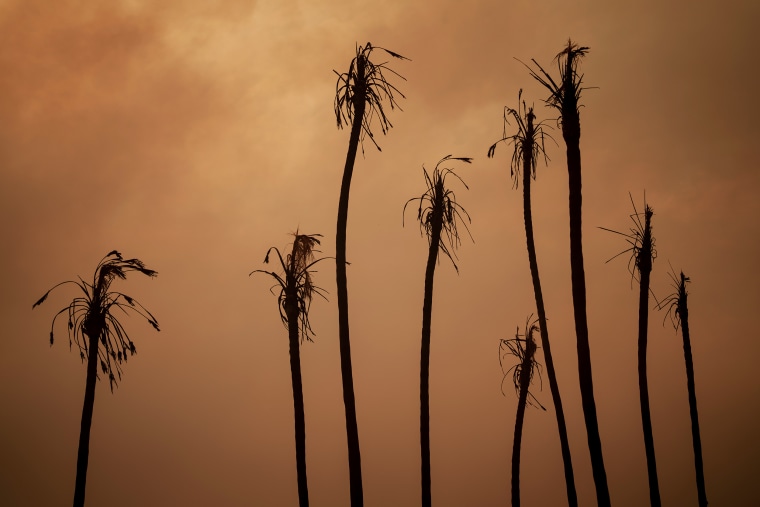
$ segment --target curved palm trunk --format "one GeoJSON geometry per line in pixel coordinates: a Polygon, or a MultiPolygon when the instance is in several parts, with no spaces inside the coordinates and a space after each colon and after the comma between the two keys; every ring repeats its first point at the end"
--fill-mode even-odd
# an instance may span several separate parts
{"type": "Polygon", "coordinates": [[[442,216],[443,210],[442,203],[435,203],[428,258],[426,268],[424,294],[421,347],[420,388],[420,434],[421,456],[421,475],[422,507],[430,507],[432,502],[431,495],[430,435],[429,420],[429,375],[430,353],[432,309],[434,273],[438,255],[442,225],[442,216]]]}
{"type": "MultiPolygon", "coordinates": [[[[361,507],[363,503],[361,461],[353,382],[349,330],[346,260],[346,234],[348,215],[349,193],[354,164],[358,147],[366,103],[358,98],[365,95],[363,90],[357,90],[355,94],[356,99],[347,156],[342,181],[338,211],[336,239],[336,269],[339,321],[339,341],[344,404],[345,408],[350,484],[351,507],[361,507]]],[[[357,76],[363,76],[365,63],[360,56],[357,60],[357,76]]]]}
{"type": "Polygon", "coordinates": [[[531,372],[535,348],[535,344],[532,337],[528,336],[526,332],[526,351],[521,366],[519,381],[520,386],[518,404],[516,416],[512,456],[511,500],[512,507],[520,507],[520,467],[521,445],[522,434],[527,398],[531,377],[531,372]]]}
{"type": "Polygon", "coordinates": [[[680,276],[678,310],[680,318],[684,345],[684,354],[687,377],[687,384],[692,431],[692,436],[695,461],[696,480],[697,484],[699,507],[705,507],[708,505],[706,494],[705,480],[704,475],[700,432],[699,425],[694,372],[690,340],[688,317],[687,295],[685,284],[687,279],[682,272],[680,276]]]}
{"type": "Polygon", "coordinates": [[[641,247],[638,257],[638,267],[640,275],[638,350],[638,370],[641,412],[646,454],[650,494],[650,502],[653,507],[657,507],[661,505],[655,455],[651,419],[648,389],[647,366],[648,299],[650,283],[650,277],[652,266],[651,211],[648,205],[645,210],[645,224],[641,247]]]}
{"type": "MultiPolygon", "coordinates": [[[[309,503],[306,467],[306,444],[304,402],[300,361],[299,327],[299,312],[296,304],[287,304],[287,313],[289,336],[289,349],[294,408],[295,442],[298,490],[300,507],[308,507],[309,503]]],[[[292,298],[293,294],[288,296],[292,298]]]]}
{"type": "Polygon", "coordinates": [[[574,480],[574,474],[563,408],[555,372],[549,339],[543,297],[539,274],[533,233],[531,199],[531,172],[533,152],[533,117],[529,114],[526,136],[527,141],[523,147],[523,189],[524,217],[527,248],[537,310],[542,343],[547,374],[556,414],[564,468],[568,503],[570,507],[577,507],[577,495],[574,480]]]}
{"type": "MultiPolygon", "coordinates": [[[[582,187],[580,143],[580,123],[577,102],[575,98],[575,87],[570,79],[570,87],[564,91],[565,99],[562,106],[562,129],[566,147],[569,183],[570,246],[572,294],[577,346],[579,378],[583,409],[598,505],[606,507],[610,506],[610,499],[599,431],[594,395],[586,306],[586,295],[585,276],[582,245],[582,187]]],[[[567,76],[572,76],[572,55],[567,58],[567,76]]]]}
{"type": "Polygon", "coordinates": [[[89,339],[85,394],[82,413],[77,461],[75,489],[73,504],[74,507],[83,507],[85,502],[86,484],[89,455],[89,446],[90,434],[94,404],[95,390],[97,375],[98,349],[99,341],[98,343],[99,332],[93,332],[89,339]]]}

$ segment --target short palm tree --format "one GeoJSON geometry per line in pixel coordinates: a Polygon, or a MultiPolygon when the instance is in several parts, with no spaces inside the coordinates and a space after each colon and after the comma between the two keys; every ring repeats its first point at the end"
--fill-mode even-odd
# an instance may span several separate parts
{"type": "Polygon", "coordinates": [[[295,232],[291,252],[284,259],[279,249],[273,247],[267,251],[264,262],[268,264],[270,255],[273,251],[280,261],[281,273],[263,270],[255,270],[248,275],[259,272],[271,275],[276,281],[275,287],[279,286],[278,305],[281,319],[288,329],[290,361],[294,408],[295,439],[299,506],[305,507],[309,506],[306,462],[304,402],[300,361],[300,343],[305,338],[310,341],[313,333],[309,320],[309,311],[312,298],[314,294],[325,297],[323,291],[313,283],[311,267],[325,258],[315,259],[316,247],[320,244],[319,235],[303,235],[295,232]]]}
{"type": "Polygon", "coordinates": [[[520,109],[522,89],[518,94],[518,109],[506,108],[504,116],[504,130],[502,138],[491,146],[488,151],[488,156],[493,158],[497,146],[501,141],[514,145],[510,172],[514,182],[514,188],[518,187],[521,174],[523,182],[523,207],[528,255],[538,316],[538,320],[550,388],[555,409],[564,468],[569,507],[577,507],[577,495],[575,485],[573,468],[562,402],[557,382],[548,334],[547,322],[538,267],[533,231],[531,201],[531,180],[536,179],[537,159],[542,153],[546,162],[547,158],[544,149],[544,136],[550,137],[543,130],[543,122],[536,123],[533,107],[528,109],[524,100],[520,109]],[[510,116],[517,123],[517,133],[510,135],[506,134],[510,116]]]}
{"type": "Polygon", "coordinates": [[[566,149],[569,183],[570,255],[573,305],[577,345],[579,381],[590,455],[598,505],[606,507],[610,505],[610,498],[599,431],[593,387],[593,381],[586,307],[586,291],[582,244],[582,178],[581,169],[579,101],[582,90],[583,75],[577,69],[579,60],[587,54],[590,49],[568,41],[567,46],[556,57],[559,73],[558,83],[533,59],[538,71],[529,68],[530,74],[551,93],[546,101],[548,106],[556,108],[560,114],[560,122],[566,149]]]}
{"type": "Polygon", "coordinates": [[[403,97],[402,93],[385,78],[385,71],[404,79],[387,66],[387,62],[374,63],[370,58],[374,50],[382,51],[396,59],[407,59],[397,53],[368,44],[358,47],[347,72],[338,75],[334,105],[338,128],[346,124],[352,125],[342,182],[338,210],[336,241],[336,272],[339,318],[339,339],[343,392],[346,420],[351,502],[352,507],[363,506],[361,462],[350,348],[346,263],[346,235],[350,186],[358,145],[368,136],[379,150],[371,129],[372,119],[377,118],[384,135],[392,126],[386,114],[384,102],[392,109],[397,108],[396,95],[403,97]]]}
{"type": "Polygon", "coordinates": [[[500,363],[504,376],[502,383],[502,394],[504,381],[511,373],[515,390],[518,396],[518,405],[515,424],[512,457],[511,498],[512,507],[520,507],[520,466],[521,444],[525,410],[527,403],[546,410],[528,390],[536,372],[540,373],[540,365],[535,358],[535,354],[538,347],[534,338],[534,332],[539,330],[537,321],[531,322],[531,315],[526,322],[525,333],[521,339],[518,328],[514,339],[500,340],[500,363]],[[507,354],[518,358],[518,363],[505,371],[504,358],[507,354]]]}
{"type": "Polygon", "coordinates": [[[431,478],[429,412],[429,366],[434,274],[439,252],[444,252],[458,271],[454,258],[456,249],[460,244],[457,223],[461,222],[466,228],[470,218],[465,209],[457,203],[454,192],[445,186],[447,175],[456,178],[467,188],[463,180],[450,168],[441,168],[442,163],[456,161],[471,163],[472,159],[464,157],[453,157],[449,155],[440,160],[433,171],[432,176],[423,168],[427,189],[421,196],[408,200],[404,208],[411,202],[419,202],[417,217],[420,223],[421,233],[427,237],[429,245],[428,259],[426,264],[421,344],[420,389],[420,407],[421,477],[422,507],[431,506],[431,478]]]}
{"type": "Polygon", "coordinates": [[[678,277],[673,273],[669,273],[676,291],[659,304],[659,309],[666,308],[676,330],[680,327],[682,332],[684,353],[692,432],[692,438],[695,461],[695,467],[699,506],[704,507],[708,505],[704,475],[702,451],[695,384],[695,379],[689,328],[688,295],[686,284],[691,281],[682,271],[678,277]]]}
{"type": "Polygon", "coordinates": [[[649,205],[645,204],[643,223],[631,196],[634,212],[630,217],[634,224],[628,234],[604,228],[602,229],[624,235],[630,247],[614,257],[631,251],[629,267],[632,277],[638,276],[640,285],[639,304],[638,355],[638,373],[641,411],[650,493],[650,502],[653,507],[659,507],[661,503],[653,438],[648,388],[647,365],[648,323],[650,279],[653,262],[656,256],[651,228],[652,209],[649,205]]]}
{"type": "Polygon", "coordinates": [[[84,506],[89,453],[89,443],[93,412],[98,362],[104,375],[108,375],[111,392],[121,378],[122,366],[128,357],[136,353],[136,349],[123,326],[116,316],[114,310],[119,310],[125,313],[135,313],[144,318],[158,331],[158,323],[154,316],[135,299],[118,291],[111,291],[111,284],[116,278],[125,279],[128,272],[135,271],[154,278],[158,272],[147,268],[140,259],[124,259],[117,250],[108,253],[97,265],[92,283],[87,283],[81,278],[77,281],[70,280],[59,283],[50,289],[34,304],[33,308],[43,303],[55,288],[68,284],[75,284],[84,294],[75,298],[55,315],[51,324],[50,345],[54,344],[54,328],[56,319],[63,314],[67,314],[69,345],[77,344],[82,362],[87,361],[86,382],[78,451],[75,489],[73,505],[79,507],[84,506]]]}

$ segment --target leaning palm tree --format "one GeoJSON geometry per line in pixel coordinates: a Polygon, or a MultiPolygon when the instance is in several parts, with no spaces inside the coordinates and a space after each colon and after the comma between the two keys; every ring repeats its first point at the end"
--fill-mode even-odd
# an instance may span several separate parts
{"type": "Polygon", "coordinates": [[[392,127],[384,108],[384,101],[393,109],[398,106],[395,95],[403,97],[402,93],[386,79],[384,72],[389,72],[403,78],[387,66],[387,62],[375,63],[370,59],[373,50],[380,50],[395,58],[406,59],[402,56],[386,49],[373,46],[368,42],[365,46],[359,46],[347,72],[338,75],[334,105],[338,128],[342,128],[344,124],[351,124],[349,144],[343,175],[338,210],[336,241],[336,272],[339,318],[339,339],[344,406],[345,406],[350,483],[351,506],[356,507],[363,505],[361,461],[355,402],[350,347],[346,263],[346,235],[350,185],[358,146],[367,136],[380,149],[375,140],[371,128],[372,119],[377,117],[383,135],[392,127]]]}
{"type": "Polygon", "coordinates": [[[305,507],[309,505],[306,468],[305,423],[304,404],[300,358],[300,344],[305,337],[309,342],[313,333],[309,320],[309,311],[312,298],[314,294],[325,297],[323,291],[313,283],[311,267],[325,258],[315,259],[316,247],[320,244],[319,235],[303,235],[295,232],[291,251],[284,259],[279,249],[272,246],[267,252],[264,262],[269,263],[270,253],[274,252],[279,259],[282,272],[255,270],[248,275],[259,272],[272,276],[276,281],[275,287],[279,286],[278,305],[281,320],[287,327],[289,334],[289,349],[294,408],[297,479],[300,506],[305,507]]]}
{"type": "Polygon", "coordinates": [[[688,295],[686,284],[691,281],[681,270],[679,278],[673,273],[669,273],[672,279],[675,292],[659,304],[659,309],[667,308],[676,331],[680,325],[682,331],[684,354],[687,378],[687,385],[692,431],[692,436],[699,506],[704,507],[708,505],[706,493],[700,432],[695,384],[695,379],[689,330],[688,295]]]}
{"type": "Polygon", "coordinates": [[[582,87],[583,76],[577,69],[579,59],[588,53],[589,48],[576,45],[572,41],[568,41],[567,47],[557,55],[559,82],[555,81],[536,61],[532,60],[537,67],[538,72],[529,67],[530,75],[550,91],[550,95],[546,102],[548,106],[556,108],[560,114],[560,121],[566,149],[569,183],[570,249],[572,294],[577,346],[579,377],[580,388],[590,454],[598,504],[602,506],[610,506],[610,499],[599,431],[593,387],[593,381],[586,307],[586,292],[582,245],[582,189],[579,103],[582,87]]]}
{"type": "Polygon", "coordinates": [[[640,402],[649,484],[650,504],[654,507],[659,507],[661,503],[653,438],[648,388],[647,365],[648,321],[650,282],[650,278],[653,262],[656,256],[651,228],[652,208],[645,203],[643,223],[631,196],[634,212],[630,217],[634,224],[628,234],[604,228],[602,229],[619,234],[625,237],[630,247],[614,257],[630,251],[629,269],[632,277],[638,276],[640,286],[639,301],[638,356],[638,371],[640,402]]]}
{"type": "Polygon", "coordinates": [[[524,337],[520,339],[519,326],[514,339],[500,341],[500,363],[504,376],[502,383],[502,394],[504,381],[511,372],[512,378],[518,398],[518,406],[516,415],[512,455],[511,502],[512,507],[520,507],[520,466],[521,444],[525,410],[528,403],[542,409],[546,410],[529,391],[536,370],[540,374],[540,365],[535,359],[535,354],[538,347],[533,336],[534,332],[538,330],[538,324],[535,320],[531,322],[531,316],[527,319],[524,337]],[[518,358],[519,363],[504,371],[504,358],[507,354],[518,358]]]}
{"type": "Polygon", "coordinates": [[[536,123],[533,107],[528,109],[524,100],[520,111],[521,89],[518,94],[518,109],[506,108],[504,116],[504,130],[502,138],[491,146],[488,151],[488,156],[493,158],[497,146],[501,141],[514,145],[510,171],[514,184],[514,188],[518,188],[521,173],[523,182],[523,207],[528,255],[538,316],[538,320],[548,379],[555,408],[564,467],[568,503],[570,507],[577,507],[577,495],[575,485],[573,468],[562,402],[556,377],[549,339],[547,323],[535,247],[532,220],[531,197],[531,180],[536,178],[537,158],[543,154],[546,162],[547,158],[544,149],[544,137],[549,135],[544,133],[542,122],[536,123]],[[508,136],[507,131],[510,115],[517,124],[517,133],[508,136]]]}
{"type": "Polygon", "coordinates": [[[144,318],[158,331],[158,323],[154,316],[134,298],[120,292],[110,290],[112,282],[117,278],[125,279],[128,272],[135,271],[154,278],[158,272],[147,268],[140,259],[123,259],[120,253],[115,250],[108,253],[97,265],[92,283],[87,283],[80,276],[79,281],[70,280],[59,283],[49,290],[34,304],[33,308],[43,303],[55,288],[68,284],[75,284],[84,294],[75,298],[55,315],[51,324],[50,345],[54,344],[54,329],[56,318],[65,313],[68,318],[68,335],[70,348],[77,344],[82,362],[87,361],[86,382],[78,451],[75,489],[73,505],[79,507],[84,506],[89,452],[89,443],[94,401],[98,362],[104,375],[108,375],[111,392],[121,379],[122,365],[128,357],[136,353],[136,348],[113,310],[119,310],[125,313],[133,312],[144,318]]]}
{"type": "Polygon", "coordinates": [[[467,188],[463,180],[451,168],[441,168],[442,164],[453,161],[471,163],[472,158],[448,156],[438,162],[431,176],[423,166],[423,171],[427,189],[421,196],[409,200],[404,207],[404,213],[408,204],[415,201],[419,202],[417,219],[420,223],[420,232],[428,238],[429,249],[425,275],[421,345],[420,390],[420,426],[422,507],[430,507],[431,501],[430,431],[429,426],[429,370],[432,308],[434,273],[440,250],[451,260],[454,267],[458,271],[454,258],[456,254],[455,250],[461,243],[456,223],[461,222],[466,228],[470,218],[465,209],[457,203],[454,192],[445,186],[447,176],[455,177],[467,188]]]}

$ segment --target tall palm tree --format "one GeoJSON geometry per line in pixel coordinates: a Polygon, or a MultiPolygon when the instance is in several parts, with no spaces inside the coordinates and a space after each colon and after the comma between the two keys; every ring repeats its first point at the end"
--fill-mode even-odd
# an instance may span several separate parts
{"type": "Polygon", "coordinates": [[[699,507],[707,507],[708,503],[706,494],[701,441],[695,385],[695,379],[690,338],[688,303],[688,293],[685,285],[691,280],[681,270],[679,278],[674,273],[670,273],[676,291],[658,305],[661,309],[668,308],[668,313],[677,331],[680,324],[682,333],[687,382],[692,432],[692,439],[695,462],[695,468],[699,507]]]}
{"type": "Polygon", "coordinates": [[[630,217],[635,225],[628,234],[604,228],[602,229],[625,236],[630,247],[619,254],[631,251],[629,266],[632,276],[638,275],[640,285],[639,304],[638,353],[638,374],[641,412],[650,492],[650,502],[653,507],[659,507],[661,503],[653,438],[648,388],[647,365],[647,345],[650,280],[651,271],[656,252],[654,248],[654,239],[651,233],[651,219],[653,215],[653,209],[645,203],[644,218],[643,223],[631,196],[634,212],[630,217]]]}
{"type": "Polygon", "coordinates": [[[577,72],[578,61],[588,53],[589,48],[576,45],[572,41],[568,41],[567,46],[556,56],[559,72],[559,83],[555,81],[536,61],[532,60],[539,70],[537,72],[529,67],[530,75],[550,91],[550,95],[546,102],[548,106],[556,108],[560,114],[560,120],[566,151],[569,181],[570,253],[573,307],[577,344],[579,379],[585,423],[598,504],[605,507],[610,505],[610,499],[599,431],[593,388],[593,381],[586,307],[586,292],[582,245],[582,183],[581,166],[579,100],[583,89],[582,84],[583,75],[577,72]]]}
{"type": "Polygon", "coordinates": [[[325,297],[322,290],[313,283],[311,267],[325,258],[315,259],[316,247],[320,244],[319,235],[303,235],[295,232],[291,251],[284,259],[277,247],[271,247],[267,252],[264,262],[268,264],[270,253],[274,251],[279,259],[282,270],[281,274],[273,271],[255,270],[248,275],[259,272],[272,276],[281,289],[278,295],[278,306],[281,319],[288,329],[291,376],[293,393],[297,479],[300,507],[309,506],[306,466],[305,420],[300,357],[300,342],[305,338],[310,341],[313,333],[309,320],[309,311],[312,298],[314,294],[325,297]]]}
{"type": "Polygon", "coordinates": [[[530,316],[526,322],[524,338],[521,339],[518,328],[514,339],[500,341],[500,362],[505,380],[511,371],[515,390],[518,395],[518,406],[516,415],[512,456],[511,499],[511,507],[520,507],[520,466],[521,444],[525,410],[528,403],[544,410],[546,409],[528,391],[536,371],[540,372],[540,366],[534,357],[538,347],[533,336],[534,332],[538,330],[538,325],[536,321],[530,322],[530,316]],[[509,355],[517,356],[519,363],[504,371],[504,356],[509,355]]]}
{"type": "Polygon", "coordinates": [[[427,189],[421,196],[407,201],[403,212],[411,201],[419,201],[418,216],[421,233],[427,236],[429,247],[425,278],[421,346],[420,389],[420,426],[422,507],[431,506],[431,478],[429,412],[429,371],[432,307],[434,274],[439,252],[442,251],[451,261],[457,271],[459,271],[454,261],[455,251],[461,242],[457,228],[457,222],[462,222],[467,230],[464,216],[470,223],[470,218],[465,209],[457,203],[454,192],[446,187],[446,177],[450,175],[458,179],[467,188],[466,184],[452,169],[440,167],[446,162],[457,161],[471,163],[472,158],[447,156],[437,163],[432,176],[423,168],[427,189]]]}
{"type": "Polygon", "coordinates": [[[574,475],[567,431],[562,403],[555,372],[549,339],[546,316],[538,268],[532,221],[531,196],[531,180],[536,178],[537,159],[542,153],[547,161],[547,157],[544,150],[544,134],[542,122],[536,123],[533,107],[528,109],[524,100],[520,111],[521,89],[518,94],[518,109],[506,108],[504,116],[504,130],[502,139],[489,148],[488,156],[493,158],[497,145],[501,142],[511,143],[514,147],[510,170],[514,183],[514,188],[518,187],[521,173],[523,182],[523,207],[528,255],[538,316],[538,320],[548,379],[555,408],[564,467],[568,503],[570,507],[577,507],[577,496],[574,479],[574,475]],[[517,133],[508,136],[507,129],[510,115],[517,123],[517,133]]]}
{"type": "Polygon", "coordinates": [[[84,294],[75,298],[55,315],[51,324],[50,345],[54,344],[54,329],[56,318],[67,313],[69,345],[77,344],[83,362],[87,360],[86,382],[78,451],[75,489],[73,505],[79,507],[84,506],[89,452],[89,442],[94,402],[98,361],[104,375],[108,375],[111,392],[121,378],[122,364],[130,356],[136,354],[136,349],[123,326],[113,313],[117,309],[126,313],[133,312],[144,318],[159,332],[158,323],[154,316],[135,299],[123,293],[109,290],[115,278],[125,279],[128,272],[135,271],[154,278],[158,272],[147,268],[139,259],[125,259],[114,249],[98,262],[91,285],[82,279],[64,281],[52,287],[34,304],[33,308],[43,303],[55,288],[68,284],[75,284],[84,294]]]}
{"type": "Polygon", "coordinates": [[[384,101],[393,109],[398,106],[395,95],[404,96],[396,87],[387,81],[384,72],[390,72],[404,79],[387,66],[387,62],[375,63],[370,59],[373,50],[380,50],[397,59],[407,59],[402,56],[386,49],[373,46],[368,42],[365,46],[359,46],[347,72],[338,75],[334,105],[338,128],[342,128],[344,124],[351,124],[349,144],[342,181],[338,210],[336,241],[336,272],[339,318],[339,337],[344,406],[345,406],[350,483],[351,506],[358,507],[363,505],[361,461],[355,402],[350,347],[346,263],[346,235],[350,185],[359,143],[368,136],[379,150],[371,129],[372,120],[376,117],[384,135],[392,126],[386,115],[384,101]]]}

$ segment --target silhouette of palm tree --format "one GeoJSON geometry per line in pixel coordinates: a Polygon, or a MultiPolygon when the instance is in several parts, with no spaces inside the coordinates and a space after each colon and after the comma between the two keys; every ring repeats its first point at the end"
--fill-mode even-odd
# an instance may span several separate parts
{"type": "Polygon", "coordinates": [[[534,375],[537,370],[540,376],[540,365],[535,359],[535,354],[538,347],[533,336],[534,332],[539,330],[537,321],[530,322],[532,315],[526,321],[524,338],[521,340],[518,328],[514,339],[500,340],[500,363],[504,376],[502,383],[502,395],[504,381],[512,372],[512,378],[518,399],[518,405],[516,417],[513,443],[512,460],[511,499],[512,507],[520,507],[520,466],[521,444],[525,410],[528,403],[542,409],[546,410],[529,391],[534,375]],[[504,358],[507,354],[517,357],[519,362],[505,371],[504,367],[504,358]]]}
{"type": "Polygon", "coordinates": [[[387,81],[384,72],[391,72],[402,79],[404,78],[388,67],[386,62],[377,64],[369,59],[373,51],[380,50],[395,58],[407,59],[401,55],[383,48],[372,46],[369,42],[364,46],[357,46],[356,55],[350,64],[348,72],[338,75],[334,108],[338,127],[342,128],[344,124],[351,124],[351,131],[342,182],[338,210],[336,241],[336,272],[339,318],[339,337],[341,361],[341,370],[346,421],[351,503],[352,507],[359,507],[363,505],[361,462],[350,349],[346,263],[346,234],[350,186],[358,145],[368,136],[379,150],[371,129],[372,119],[377,118],[384,135],[392,126],[386,115],[383,103],[385,102],[393,109],[398,106],[395,95],[404,96],[398,89],[387,81]]]}
{"type": "Polygon", "coordinates": [[[279,259],[282,273],[263,270],[255,270],[248,275],[259,272],[267,274],[274,278],[280,288],[278,296],[278,306],[281,318],[289,333],[289,349],[294,408],[295,438],[299,503],[301,507],[309,506],[306,466],[305,441],[305,420],[300,357],[300,342],[305,338],[310,341],[313,333],[309,320],[309,310],[314,293],[326,299],[322,289],[313,284],[311,267],[325,258],[314,259],[315,248],[320,244],[319,235],[302,235],[295,232],[291,252],[283,259],[280,250],[272,246],[267,252],[264,262],[269,263],[270,253],[274,252],[279,259]]]}
{"type": "Polygon", "coordinates": [[[651,233],[651,219],[653,215],[652,208],[646,203],[643,223],[631,196],[634,212],[630,217],[634,224],[629,234],[619,232],[604,228],[603,229],[624,236],[629,244],[629,248],[618,254],[614,258],[626,252],[631,252],[631,257],[629,261],[629,270],[633,278],[637,272],[640,284],[639,305],[638,356],[638,371],[641,411],[650,493],[650,502],[653,507],[659,507],[661,503],[658,480],[652,427],[648,388],[647,365],[648,303],[651,271],[656,252],[654,248],[654,239],[651,233]]]}
{"type": "Polygon", "coordinates": [[[577,72],[578,61],[588,53],[589,48],[576,45],[572,41],[568,41],[567,46],[556,57],[560,76],[558,84],[534,59],[538,72],[528,67],[530,75],[550,91],[549,98],[545,101],[548,106],[556,108],[560,113],[560,122],[566,147],[569,185],[570,245],[572,294],[577,344],[579,379],[583,409],[598,505],[606,507],[610,505],[610,499],[599,431],[594,397],[586,305],[586,292],[582,245],[582,180],[581,167],[579,101],[582,90],[583,75],[577,72]]]}
{"type": "Polygon", "coordinates": [[[522,89],[518,94],[518,109],[505,108],[504,121],[504,130],[502,138],[491,146],[488,151],[489,158],[494,156],[497,145],[502,141],[514,145],[510,169],[515,189],[519,186],[520,175],[522,174],[523,186],[523,204],[526,239],[529,261],[538,316],[538,320],[550,388],[555,409],[564,468],[568,503],[570,507],[577,507],[577,495],[575,485],[573,468],[563,408],[552,357],[541,285],[537,262],[532,221],[531,196],[531,180],[536,178],[537,158],[543,154],[545,160],[549,159],[544,152],[544,136],[551,137],[544,133],[542,122],[535,123],[534,107],[527,108],[525,101],[522,101],[522,111],[520,107],[522,89]],[[514,119],[517,125],[517,133],[510,135],[506,134],[510,116],[514,119]]]}
{"type": "Polygon", "coordinates": [[[50,345],[54,344],[54,328],[56,319],[66,312],[68,319],[68,334],[70,348],[74,343],[78,346],[82,361],[87,360],[86,384],[80,431],[75,489],[73,505],[79,507],[84,506],[89,452],[89,441],[94,403],[98,361],[104,374],[108,375],[111,391],[121,378],[122,364],[137,351],[123,326],[114,314],[114,310],[136,313],[147,320],[156,330],[160,330],[156,318],[135,299],[118,291],[110,291],[111,284],[116,278],[125,279],[128,272],[135,271],[154,278],[158,272],[147,268],[140,259],[125,259],[114,249],[98,262],[91,285],[79,277],[79,281],[67,280],[52,287],[34,304],[33,308],[43,303],[55,288],[68,284],[75,284],[84,295],[75,298],[55,315],[51,324],[50,345]]]}
{"type": "Polygon", "coordinates": [[[454,192],[446,187],[446,177],[450,175],[458,179],[467,188],[463,180],[450,168],[441,168],[441,164],[452,161],[471,163],[472,158],[456,157],[448,155],[437,163],[432,176],[423,168],[427,189],[420,197],[410,199],[404,207],[404,213],[409,202],[419,201],[418,216],[421,232],[428,238],[429,250],[425,276],[421,346],[420,395],[421,486],[422,494],[422,507],[431,506],[431,476],[430,453],[429,408],[429,371],[432,307],[434,273],[439,251],[443,251],[458,272],[454,259],[456,249],[461,243],[457,228],[457,222],[461,222],[468,229],[463,217],[470,221],[469,215],[456,201],[454,192]]]}
{"type": "Polygon", "coordinates": [[[687,377],[687,384],[692,432],[692,439],[695,462],[695,467],[699,506],[704,507],[708,506],[703,466],[703,462],[696,393],[695,386],[695,378],[691,347],[689,326],[688,295],[686,284],[691,281],[681,270],[679,278],[673,273],[669,273],[676,291],[658,305],[659,309],[668,308],[667,316],[671,316],[671,320],[677,332],[679,325],[682,332],[685,364],[687,377]]]}

